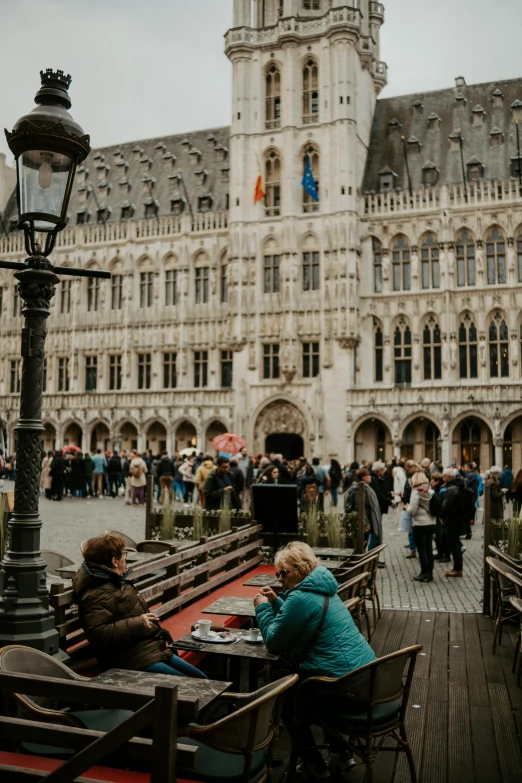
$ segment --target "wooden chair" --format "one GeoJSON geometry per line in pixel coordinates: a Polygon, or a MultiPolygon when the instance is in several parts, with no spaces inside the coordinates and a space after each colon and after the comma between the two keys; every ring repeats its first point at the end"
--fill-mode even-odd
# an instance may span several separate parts
{"type": "Polygon", "coordinates": [[[235,707],[234,711],[208,725],[191,724],[179,730],[179,742],[197,747],[195,769],[178,769],[178,776],[207,783],[222,780],[228,783],[232,780],[242,783],[263,783],[268,777],[273,747],[278,735],[278,726],[284,694],[298,681],[298,675],[289,675],[250,694],[223,694],[220,700],[235,707]]]}
{"type": "Polygon", "coordinates": [[[522,598],[511,596],[509,600],[512,606],[519,616],[519,629],[516,643],[512,671],[517,675],[517,686],[520,686],[522,673],[522,598]]]}
{"type": "Polygon", "coordinates": [[[520,560],[513,558],[509,555],[493,545],[489,545],[488,549],[491,554],[498,559],[504,562],[509,566],[516,570],[522,572],[522,560],[520,560]]]}
{"type": "Polygon", "coordinates": [[[370,621],[365,599],[366,597],[368,579],[370,575],[368,571],[365,571],[339,586],[337,593],[341,599],[345,604],[349,600],[356,597],[361,599],[358,603],[353,614],[355,620],[360,632],[362,633],[362,624],[363,616],[366,623],[368,638],[369,641],[372,635],[370,621]]]}
{"type": "MultiPolygon", "coordinates": [[[[513,593],[520,589],[514,580],[520,581],[520,574],[504,563],[492,557],[487,557],[486,561],[489,567],[495,585],[497,597],[495,616],[495,630],[493,640],[493,654],[496,651],[497,641],[500,646],[502,639],[502,629],[504,624],[514,620],[517,613],[512,607],[509,600],[513,593]]],[[[522,597],[522,593],[518,596],[522,597]]]]}
{"type": "Polygon", "coordinates": [[[169,543],[156,540],[145,540],[136,544],[136,551],[140,552],[151,553],[156,553],[169,552],[171,546],[169,543]]]}
{"type": "Polygon", "coordinates": [[[46,570],[48,574],[63,578],[62,574],[58,573],[56,569],[74,564],[74,561],[63,555],[55,551],[49,550],[42,550],[41,555],[46,564],[46,570]]]}
{"type": "Polygon", "coordinates": [[[378,620],[381,616],[381,612],[380,599],[377,587],[377,576],[379,557],[381,552],[386,548],[387,544],[383,544],[362,555],[352,556],[354,559],[351,566],[360,565],[364,565],[365,569],[369,574],[366,592],[366,599],[370,601],[372,605],[373,618],[374,628],[375,628],[378,620]]]}
{"type": "Polygon", "coordinates": [[[105,530],[105,534],[110,534],[121,537],[125,542],[127,550],[137,551],[137,544],[132,538],[128,536],[124,533],[109,528],[105,530]]]}
{"type": "MultiPolygon", "coordinates": [[[[65,711],[57,705],[47,700],[18,693],[12,693],[11,697],[22,716],[37,721],[75,727],[108,731],[131,716],[131,711],[116,709],[75,709],[71,711],[65,711]]],[[[82,682],[90,682],[90,678],[82,677],[54,658],[41,651],[20,645],[7,645],[0,650],[0,672],[15,674],[30,674],[82,682]]],[[[70,756],[72,751],[48,746],[35,746],[25,743],[25,752],[36,752],[42,755],[53,755],[70,756]]]]}
{"type": "MultiPolygon", "coordinates": [[[[423,649],[422,645],[415,645],[382,657],[339,678],[309,677],[301,683],[296,694],[297,711],[303,707],[303,714],[311,717],[313,725],[321,726],[326,736],[334,737],[337,743],[359,757],[366,766],[368,783],[373,783],[373,767],[377,754],[381,751],[402,752],[406,753],[412,783],[417,781],[415,766],[405,727],[405,721],[410,690],[417,654],[423,649]],[[396,741],[395,746],[384,745],[387,737],[396,741]]],[[[295,764],[301,748],[292,746],[290,773],[295,769],[295,764]]]]}

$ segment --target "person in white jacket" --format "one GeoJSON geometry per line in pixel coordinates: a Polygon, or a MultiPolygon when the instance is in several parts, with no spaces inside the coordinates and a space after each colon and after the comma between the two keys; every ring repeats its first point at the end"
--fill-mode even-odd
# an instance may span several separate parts
{"type": "Polygon", "coordinates": [[[431,582],[433,578],[433,566],[434,562],[433,549],[433,538],[436,528],[436,518],[431,515],[429,509],[430,499],[434,492],[429,485],[429,480],[423,472],[416,472],[410,478],[412,489],[411,497],[406,509],[411,515],[413,522],[413,534],[419,556],[421,568],[421,573],[414,576],[414,580],[420,582],[431,582]]]}

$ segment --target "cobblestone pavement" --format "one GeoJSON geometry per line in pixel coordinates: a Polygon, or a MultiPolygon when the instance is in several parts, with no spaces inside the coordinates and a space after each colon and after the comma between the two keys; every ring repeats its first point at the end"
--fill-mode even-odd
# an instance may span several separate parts
{"type": "MultiPolygon", "coordinates": [[[[405,547],[408,535],[398,532],[395,512],[383,518],[384,540],[388,545],[384,553],[386,568],[378,570],[379,590],[383,608],[392,609],[467,612],[479,612],[481,608],[482,570],[482,543],[483,539],[482,512],[479,510],[471,541],[463,541],[466,548],[464,556],[464,575],[462,579],[447,579],[443,572],[452,565],[435,562],[434,581],[428,584],[413,582],[413,576],[420,571],[419,559],[405,559],[408,551],[405,547]]],[[[123,498],[79,499],[68,497],[59,503],[40,497],[40,512],[43,523],[41,537],[41,549],[54,549],[76,561],[80,559],[80,543],[87,538],[103,533],[106,528],[116,529],[139,541],[145,538],[145,509],[125,505],[123,498]]],[[[14,488],[12,482],[5,481],[5,490],[14,488]]]]}
{"type": "Polygon", "coordinates": [[[482,579],[482,549],[483,539],[482,510],[478,510],[476,524],[472,527],[473,535],[471,540],[461,540],[466,549],[463,558],[463,578],[446,578],[443,573],[453,565],[435,561],[434,580],[430,583],[413,582],[413,576],[420,572],[419,559],[406,559],[409,550],[404,547],[407,542],[407,534],[397,532],[397,520],[395,512],[384,517],[383,524],[384,541],[388,545],[384,553],[386,568],[378,571],[380,597],[383,609],[425,610],[464,613],[481,611],[482,579]]]}

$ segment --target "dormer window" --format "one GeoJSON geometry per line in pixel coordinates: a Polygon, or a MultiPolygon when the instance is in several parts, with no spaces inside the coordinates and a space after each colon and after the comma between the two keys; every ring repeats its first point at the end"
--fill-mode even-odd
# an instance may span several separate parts
{"type": "Polygon", "coordinates": [[[112,190],[112,185],[107,181],[109,180],[104,179],[98,184],[98,188],[101,190],[105,190],[106,189],[108,194],[112,190]]]}
{"type": "Polygon", "coordinates": [[[191,165],[195,165],[199,163],[201,158],[201,152],[196,148],[192,148],[189,152],[189,158],[191,165]]]}
{"type": "Polygon", "coordinates": [[[402,128],[402,126],[397,119],[393,118],[388,123],[388,137],[400,137],[402,128]]]}
{"type": "Polygon", "coordinates": [[[501,129],[494,127],[490,133],[490,142],[492,147],[499,147],[503,145],[504,139],[504,135],[501,129]]]}
{"type": "Polygon", "coordinates": [[[423,113],[424,107],[420,100],[415,100],[412,105],[413,111],[413,117],[414,119],[418,119],[422,117],[423,113]]]}
{"type": "Polygon", "coordinates": [[[522,155],[515,154],[511,158],[510,165],[511,173],[511,177],[515,178],[519,178],[522,171],[522,155]]]}
{"type": "Polygon", "coordinates": [[[478,127],[483,126],[486,112],[480,105],[476,105],[472,110],[472,123],[473,127],[478,127]]]}
{"type": "Polygon", "coordinates": [[[132,152],[134,153],[135,157],[140,158],[144,152],[143,148],[142,148],[138,145],[137,145],[133,148],[132,152]]]}
{"type": "Polygon", "coordinates": [[[130,219],[133,217],[135,209],[133,205],[128,202],[124,202],[121,207],[121,219],[122,221],[130,219]]]}
{"type": "Polygon", "coordinates": [[[99,152],[95,152],[92,157],[93,157],[93,160],[102,160],[104,159],[101,153],[99,152]]]}
{"type": "Polygon", "coordinates": [[[484,167],[479,159],[475,155],[467,163],[467,178],[469,182],[477,181],[483,177],[484,173],[484,167]]]}
{"type": "Polygon", "coordinates": [[[461,148],[461,137],[460,130],[455,130],[449,135],[450,145],[450,152],[459,152],[461,148]]]}
{"type": "Polygon", "coordinates": [[[87,210],[83,209],[77,211],[76,220],[76,224],[79,225],[83,225],[88,223],[89,222],[90,214],[87,210]]]}
{"type": "Polygon", "coordinates": [[[162,158],[164,167],[167,171],[171,169],[175,166],[177,159],[176,155],[170,152],[165,152],[162,158]]]}
{"type": "Polygon", "coordinates": [[[208,173],[206,169],[199,169],[194,172],[196,180],[198,185],[203,185],[205,182],[207,178],[208,173]]]}
{"type": "Polygon", "coordinates": [[[125,176],[120,179],[118,183],[119,187],[123,192],[127,192],[130,190],[131,186],[131,181],[125,176]]]}
{"type": "Polygon", "coordinates": [[[467,100],[464,95],[460,92],[458,92],[455,99],[459,106],[464,106],[467,102],[467,100]]]}
{"type": "Polygon", "coordinates": [[[175,174],[171,174],[168,179],[171,192],[176,191],[177,191],[178,186],[180,181],[180,177],[176,172],[175,174]]]}
{"type": "Polygon", "coordinates": [[[423,184],[428,187],[433,187],[437,185],[438,180],[439,172],[435,165],[429,160],[422,168],[423,178],[423,184]]]}
{"type": "Polygon", "coordinates": [[[409,157],[412,157],[420,155],[421,148],[421,144],[416,136],[412,135],[408,139],[406,143],[407,147],[407,153],[409,157]]]}
{"type": "Polygon", "coordinates": [[[144,214],[145,218],[153,218],[157,217],[159,207],[159,203],[151,198],[144,203],[144,214]]]}
{"type": "Polygon", "coordinates": [[[427,126],[429,130],[438,130],[441,125],[441,118],[435,112],[431,112],[427,119],[427,126]]]}
{"type": "Polygon", "coordinates": [[[119,171],[125,172],[128,170],[129,166],[128,162],[125,159],[121,158],[114,164],[118,167],[119,171]]]}
{"type": "Polygon", "coordinates": [[[155,146],[155,149],[158,150],[164,150],[166,149],[166,145],[162,142],[158,142],[155,146]]]}
{"type": "Polygon", "coordinates": [[[206,212],[211,211],[213,202],[212,196],[208,194],[209,195],[202,196],[198,198],[198,212],[206,212]]]}
{"type": "Polygon", "coordinates": [[[186,202],[185,199],[180,197],[175,199],[171,200],[171,214],[176,216],[180,216],[184,211],[186,202]]]}
{"type": "Polygon", "coordinates": [[[103,207],[97,210],[97,223],[100,224],[105,224],[108,220],[110,216],[110,208],[106,207],[103,207]]]}
{"type": "Polygon", "coordinates": [[[81,185],[78,189],[78,199],[79,203],[85,203],[87,199],[88,195],[90,191],[86,185],[81,185]]]}
{"type": "Polygon", "coordinates": [[[109,171],[110,171],[110,167],[105,164],[106,163],[102,163],[96,166],[97,174],[97,178],[99,181],[103,181],[106,177],[109,171]]]}
{"type": "Polygon", "coordinates": [[[123,151],[119,147],[113,151],[113,156],[116,157],[120,157],[123,155],[123,151]]]}
{"type": "Polygon", "coordinates": [[[19,230],[18,227],[18,223],[19,219],[18,216],[15,216],[10,218],[9,223],[9,233],[15,232],[19,230]]]}
{"type": "Polygon", "coordinates": [[[395,184],[397,176],[390,167],[386,166],[379,173],[380,188],[380,192],[386,192],[391,191],[395,188],[395,184]]]}
{"type": "Polygon", "coordinates": [[[215,147],[217,142],[214,134],[209,134],[207,137],[207,142],[209,147],[212,149],[215,147]]]}
{"type": "Polygon", "coordinates": [[[221,145],[217,145],[214,149],[214,160],[217,162],[223,162],[226,158],[228,153],[228,149],[221,145]]]}
{"type": "Polygon", "coordinates": [[[518,99],[511,104],[512,116],[513,121],[522,121],[522,102],[518,99]]]}
{"type": "Polygon", "coordinates": [[[497,88],[492,94],[492,104],[494,108],[502,108],[503,106],[503,102],[504,98],[503,94],[501,90],[497,88]]]}
{"type": "Polygon", "coordinates": [[[77,169],[77,175],[76,173],[78,185],[79,184],[85,184],[88,180],[89,175],[89,171],[86,167],[82,166],[77,169]]]}
{"type": "Polygon", "coordinates": [[[152,165],[152,160],[146,155],[142,155],[139,160],[140,166],[143,169],[149,171],[152,165]]]}
{"type": "Polygon", "coordinates": [[[144,175],[142,181],[143,182],[142,193],[146,195],[151,193],[155,185],[156,180],[152,177],[148,175],[144,175]]]}
{"type": "Polygon", "coordinates": [[[229,166],[230,165],[226,164],[222,166],[221,171],[221,180],[224,184],[229,182],[229,166]]]}
{"type": "Polygon", "coordinates": [[[181,146],[191,146],[191,143],[188,137],[187,137],[181,141],[181,146]]]}

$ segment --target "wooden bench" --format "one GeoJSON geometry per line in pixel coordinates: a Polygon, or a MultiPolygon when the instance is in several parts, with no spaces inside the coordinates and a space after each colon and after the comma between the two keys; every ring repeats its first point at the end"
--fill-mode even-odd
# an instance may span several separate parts
{"type": "MultiPolygon", "coordinates": [[[[259,549],[263,543],[259,536],[262,526],[249,524],[211,537],[202,537],[199,542],[189,548],[159,557],[131,568],[132,580],[138,580],[137,586],[143,598],[160,619],[165,619],[197,600],[254,568],[262,559],[259,549]],[[161,576],[156,575],[159,568],[164,572],[161,576]]],[[[62,584],[51,585],[50,602],[55,611],[60,648],[69,654],[73,668],[85,661],[92,660],[92,654],[80,623],[72,589],[65,590],[62,584]]]]}
{"type": "MultiPolygon", "coordinates": [[[[64,783],[75,779],[109,756],[117,769],[118,765],[123,769],[134,763],[143,765],[150,770],[150,783],[162,783],[175,779],[176,757],[184,768],[194,768],[197,749],[187,745],[177,745],[178,704],[176,682],[156,686],[153,697],[129,688],[117,688],[32,674],[16,674],[0,672],[0,693],[9,698],[9,694],[22,693],[27,695],[73,702],[100,707],[133,711],[131,716],[111,730],[106,732],[37,721],[9,715],[0,716],[0,738],[17,744],[21,741],[49,745],[55,748],[68,748],[75,754],[42,778],[48,777],[54,783],[64,783]],[[140,735],[152,727],[152,740],[140,735]]],[[[2,780],[31,780],[30,776],[23,776],[23,765],[10,763],[4,757],[0,770],[2,780]]]]}

